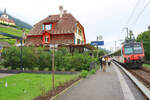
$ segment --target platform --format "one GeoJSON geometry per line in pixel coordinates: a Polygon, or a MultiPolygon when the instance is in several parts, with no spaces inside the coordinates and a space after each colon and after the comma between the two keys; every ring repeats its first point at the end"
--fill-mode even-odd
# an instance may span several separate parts
{"type": "Polygon", "coordinates": [[[100,69],[95,75],[91,75],[86,79],[81,80],[77,85],[75,85],[62,94],[57,96],[54,100],[146,100],[142,94],[134,85],[128,78],[119,68],[115,67],[115,65],[111,65],[111,66],[106,68],[106,72],[102,72],[100,69]]]}

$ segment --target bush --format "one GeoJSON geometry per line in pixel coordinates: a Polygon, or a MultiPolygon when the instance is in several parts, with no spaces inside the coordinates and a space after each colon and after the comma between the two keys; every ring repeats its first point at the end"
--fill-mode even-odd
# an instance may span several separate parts
{"type": "Polygon", "coordinates": [[[9,70],[11,70],[13,68],[9,66],[8,69],[9,70]]]}
{"type": "MultiPolygon", "coordinates": [[[[72,56],[66,48],[61,48],[55,52],[55,60],[54,64],[57,71],[74,71],[89,70],[90,64],[92,62],[98,61],[96,59],[96,58],[91,57],[87,52],[82,54],[78,53],[74,53],[72,56]]],[[[23,66],[25,69],[26,70],[49,70],[47,69],[51,70],[52,68],[52,52],[50,51],[44,51],[44,48],[38,47],[23,47],[23,58],[22,56],[23,62],[23,66]]],[[[2,64],[7,67],[10,66],[11,66],[12,69],[15,69],[20,68],[21,64],[20,58],[21,56],[20,47],[11,47],[6,50],[3,50],[2,57],[3,55],[4,60],[2,64]]]]}
{"type": "Polygon", "coordinates": [[[44,71],[49,71],[49,68],[44,68],[44,71]]]}
{"type": "Polygon", "coordinates": [[[90,74],[95,74],[96,73],[96,69],[92,69],[90,72],[90,74]]]}
{"type": "Polygon", "coordinates": [[[81,74],[80,74],[82,78],[86,78],[88,74],[88,71],[86,70],[82,70],[81,74]]]}
{"type": "Polygon", "coordinates": [[[4,68],[4,66],[0,65],[0,70],[3,70],[4,68]]]}
{"type": "Polygon", "coordinates": [[[75,72],[75,68],[73,68],[69,71],[74,72],[75,72]]]}
{"type": "Polygon", "coordinates": [[[20,68],[16,68],[16,70],[20,70],[20,68]]]}
{"type": "Polygon", "coordinates": [[[35,71],[39,71],[39,68],[38,67],[34,67],[33,70],[35,71]]]}
{"type": "Polygon", "coordinates": [[[28,69],[26,66],[25,71],[29,71],[29,67],[28,69]]]}

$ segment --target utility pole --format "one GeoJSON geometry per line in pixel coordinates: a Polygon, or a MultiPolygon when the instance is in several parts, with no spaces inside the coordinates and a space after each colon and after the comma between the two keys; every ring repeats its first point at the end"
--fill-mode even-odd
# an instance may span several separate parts
{"type": "MultiPolygon", "coordinates": [[[[97,37],[97,44],[98,42],[98,35],[97,37]]],[[[98,48],[98,43],[97,45],[97,50],[98,48]]]]}
{"type": "Polygon", "coordinates": [[[129,35],[128,27],[125,27],[127,34],[127,40],[129,35]]]}
{"type": "Polygon", "coordinates": [[[21,44],[21,55],[20,57],[21,61],[21,69],[23,72],[23,65],[22,52],[22,39],[20,40],[21,44]]]}
{"type": "Polygon", "coordinates": [[[98,36],[96,37],[97,39],[97,58],[98,56],[98,36]]]}
{"type": "Polygon", "coordinates": [[[53,50],[52,63],[52,87],[54,91],[55,87],[54,84],[55,84],[54,80],[55,82],[54,78],[55,70],[54,66],[54,62],[55,58],[54,60],[55,52],[55,45],[54,43],[53,50]]]}

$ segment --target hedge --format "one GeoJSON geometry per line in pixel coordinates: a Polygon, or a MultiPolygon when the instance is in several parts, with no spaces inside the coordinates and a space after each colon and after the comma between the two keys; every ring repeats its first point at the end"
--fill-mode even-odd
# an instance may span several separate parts
{"type": "MultiPolygon", "coordinates": [[[[58,71],[74,71],[89,70],[89,66],[91,62],[96,61],[96,58],[91,57],[89,54],[90,53],[84,53],[82,54],[78,53],[74,53],[73,55],[69,53],[69,52],[66,48],[62,48],[56,51],[55,52],[55,69],[58,71]]],[[[26,69],[33,70],[38,68],[39,70],[43,70],[47,69],[51,70],[52,68],[52,52],[50,51],[44,51],[44,48],[38,47],[40,48],[30,47],[23,47],[23,67],[26,69]]],[[[21,64],[20,57],[20,47],[11,47],[2,52],[2,56],[4,59],[5,60],[1,63],[6,67],[11,67],[11,69],[15,69],[20,68],[21,64]]]]}

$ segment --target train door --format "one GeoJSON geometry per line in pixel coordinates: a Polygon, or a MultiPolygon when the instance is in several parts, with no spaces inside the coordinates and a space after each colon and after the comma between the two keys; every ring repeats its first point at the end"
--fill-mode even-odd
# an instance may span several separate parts
{"type": "Polygon", "coordinates": [[[120,61],[122,63],[124,63],[123,51],[123,46],[121,49],[120,61]]]}

